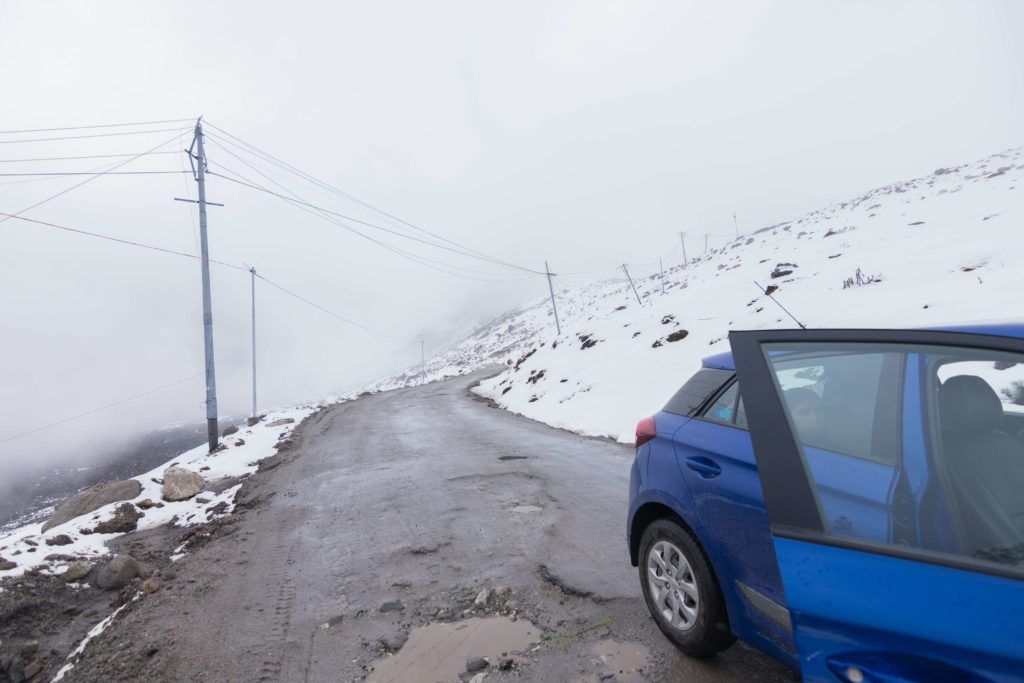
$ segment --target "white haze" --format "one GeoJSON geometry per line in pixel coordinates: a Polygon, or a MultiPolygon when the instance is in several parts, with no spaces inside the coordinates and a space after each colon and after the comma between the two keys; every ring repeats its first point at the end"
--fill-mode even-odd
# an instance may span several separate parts
{"type": "MultiPolygon", "coordinates": [[[[578,271],[680,258],[678,230],[693,230],[688,249],[704,248],[699,232],[730,233],[735,210],[741,232],[782,220],[830,201],[1021,144],[1024,109],[1024,5],[1017,2],[525,2],[510,3],[26,2],[0,4],[2,130],[204,116],[207,120],[362,199],[454,240],[529,268],[578,271]]],[[[254,265],[266,276],[340,314],[409,342],[397,342],[367,334],[264,285],[258,291],[261,406],[284,405],[357,386],[418,361],[422,337],[428,353],[509,307],[547,293],[542,277],[495,284],[450,277],[403,259],[281,201],[213,177],[208,197],[227,206],[209,209],[213,258],[254,265]]],[[[202,372],[201,300],[198,263],[8,219],[0,224],[0,439],[202,372]]],[[[194,254],[194,206],[172,201],[196,189],[186,175],[103,176],[24,215],[194,254]]],[[[124,438],[173,422],[203,419],[203,382],[198,379],[0,446],[0,470],[111,451],[124,438]]],[[[246,414],[249,400],[249,280],[241,271],[213,269],[215,334],[221,413],[246,414]]],[[[168,133],[0,146],[0,159],[143,151],[172,136],[168,133]]],[[[0,211],[13,213],[81,180],[76,177],[0,184],[0,211]]],[[[425,256],[513,278],[522,273],[383,237],[425,256]]],[[[0,172],[89,170],[106,160],[1,165],[0,172]]],[[[179,155],[138,160],[126,169],[181,169],[179,155]]],[[[211,147],[211,169],[243,166],[211,147]]]]}

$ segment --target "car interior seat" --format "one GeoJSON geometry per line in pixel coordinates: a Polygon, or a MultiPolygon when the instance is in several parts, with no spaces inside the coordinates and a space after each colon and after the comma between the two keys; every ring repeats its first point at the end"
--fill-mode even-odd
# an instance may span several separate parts
{"type": "Polygon", "coordinates": [[[948,379],[939,386],[938,398],[944,460],[955,493],[966,546],[963,551],[969,555],[1024,543],[1024,443],[1000,430],[1003,419],[1002,404],[992,387],[979,376],[959,375],[948,379]]]}

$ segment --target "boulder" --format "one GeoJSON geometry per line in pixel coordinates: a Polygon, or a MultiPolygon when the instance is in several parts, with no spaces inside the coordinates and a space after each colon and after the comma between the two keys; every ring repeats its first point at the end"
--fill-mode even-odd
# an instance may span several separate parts
{"type": "Polygon", "coordinates": [[[222,432],[222,436],[225,437],[233,434],[238,432],[238,426],[232,425],[225,428],[222,432]]]}
{"type": "Polygon", "coordinates": [[[98,570],[96,578],[96,585],[100,588],[106,590],[113,590],[122,588],[139,574],[139,566],[136,560],[130,555],[120,555],[115,557],[98,570]]]}
{"type": "Polygon", "coordinates": [[[141,483],[135,480],[121,480],[100,483],[80,492],[56,507],[55,511],[42,527],[43,532],[77,517],[88,513],[110,503],[132,499],[139,495],[143,489],[141,483]]]}
{"type": "Polygon", "coordinates": [[[269,423],[265,425],[268,427],[277,427],[286,425],[294,423],[296,421],[292,418],[282,418],[269,423]]]}
{"type": "Polygon", "coordinates": [[[101,522],[94,527],[94,533],[125,533],[136,529],[138,520],[142,515],[136,507],[130,503],[124,503],[116,508],[114,515],[111,519],[101,522]]]}
{"type": "Polygon", "coordinates": [[[93,563],[83,560],[71,563],[61,576],[64,581],[68,583],[79,581],[84,578],[89,574],[93,567],[93,563]]]}
{"type": "Polygon", "coordinates": [[[18,565],[14,562],[5,559],[0,556],[0,571],[5,571],[16,568],[18,565]]]}
{"type": "Polygon", "coordinates": [[[59,535],[49,538],[45,540],[46,545],[51,546],[59,546],[71,544],[73,541],[69,535],[65,534],[59,534],[59,535]]]}
{"type": "Polygon", "coordinates": [[[179,466],[171,466],[164,472],[162,494],[164,499],[168,501],[179,501],[189,499],[205,489],[205,479],[197,473],[179,466]]]}

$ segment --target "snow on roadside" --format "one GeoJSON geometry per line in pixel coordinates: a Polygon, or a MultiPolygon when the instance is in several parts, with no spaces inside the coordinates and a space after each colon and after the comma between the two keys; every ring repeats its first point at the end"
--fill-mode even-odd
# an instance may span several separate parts
{"type": "Polygon", "coordinates": [[[560,279],[557,293],[563,334],[557,336],[546,296],[491,323],[428,361],[422,375],[417,367],[369,386],[367,391],[379,391],[454,376],[498,362],[508,370],[480,385],[478,393],[519,414],[583,434],[631,442],[636,421],[657,411],[707,356],[727,351],[729,329],[790,328],[797,326],[759,287],[775,286],[774,297],[809,327],[917,327],[990,320],[1022,320],[1020,297],[1024,248],[1024,150],[1017,148],[957,167],[938,169],[928,176],[886,186],[783,223],[759,228],[690,261],[688,268],[678,264],[666,270],[666,294],[662,294],[659,273],[638,269],[633,274],[643,305],[639,304],[625,278],[570,285],[560,279]]]}
{"type": "MultiPolygon", "coordinates": [[[[170,502],[162,500],[160,481],[166,468],[175,463],[202,475],[208,484],[231,477],[245,477],[255,472],[260,461],[277,453],[278,442],[288,436],[300,422],[314,411],[313,407],[303,406],[274,411],[267,414],[262,421],[251,427],[243,426],[235,433],[221,438],[223,449],[211,454],[204,444],[188,451],[150,471],[133,478],[142,484],[142,492],[130,502],[137,503],[148,499],[163,506],[146,508],[138,522],[138,530],[151,529],[167,523],[182,527],[204,523],[234,510],[234,497],[241,484],[237,484],[218,493],[204,491],[186,501],[170,502]],[[210,510],[220,503],[224,503],[219,512],[210,510]]],[[[82,533],[81,529],[87,529],[112,517],[116,508],[126,502],[120,500],[42,532],[44,520],[19,527],[0,535],[0,557],[14,563],[15,567],[0,572],[0,578],[20,575],[30,568],[39,568],[42,573],[59,574],[68,566],[69,560],[46,561],[46,555],[57,554],[87,559],[98,558],[109,554],[106,542],[123,534],[82,533]],[[45,541],[63,534],[70,536],[72,543],[64,545],[47,545],[45,541]]]]}
{"type": "MultiPolygon", "coordinates": [[[[78,660],[77,659],[84,651],[89,642],[104,632],[118,615],[129,603],[125,603],[120,606],[113,612],[98,623],[84,636],[77,646],[66,658],[66,662],[51,680],[51,683],[56,683],[64,678],[74,667],[78,660]]],[[[136,601],[142,596],[141,592],[132,597],[132,602],[136,601]]]]}

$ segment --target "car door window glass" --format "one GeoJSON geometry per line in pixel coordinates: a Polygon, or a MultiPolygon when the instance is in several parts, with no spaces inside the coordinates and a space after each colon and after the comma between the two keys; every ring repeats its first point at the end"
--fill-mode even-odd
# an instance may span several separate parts
{"type": "Polygon", "coordinates": [[[866,540],[926,551],[925,558],[939,553],[1006,571],[1024,573],[1024,427],[1024,354],[937,345],[817,343],[763,344],[790,427],[800,446],[804,465],[815,492],[827,535],[864,538],[853,531],[859,520],[842,521],[829,514],[828,478],[837,464],[815,460],[815,449],[828,446],[879,462],[902,449],[894,478],[852,478],[844,484],[843,496],[882,499],[886,504],[890,532],[866,540]]]}

